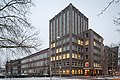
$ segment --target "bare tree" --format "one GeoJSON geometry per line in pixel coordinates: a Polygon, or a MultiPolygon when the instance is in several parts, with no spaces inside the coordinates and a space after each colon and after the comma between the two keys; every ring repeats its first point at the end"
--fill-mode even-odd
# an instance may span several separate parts
{"type": "MultiPolygon", "coordinates": [[[[119,4],[120,0],[111,0],[111,2],[110,0],[105,8],[104,6],[104,9],[100,12],[102,13],[98,14],[98,16],[102,15],[113,3],[119,4]]],[[[113,20],[115,25],[120,26],[120,13],[118,11],[118,16],[113,18],[115,19],[113,20]]],[[[120,33],[120,29],[116,29],[119,31],[120,33]]]]}
{"type": "Polygon", "coordinates": [[[41,44],[41,41],[39,40],[38,33],[40,32],[35,32],[35,27],[31,25],[29,18],[30,11],[30,7],[34,6],[33,5],[32,1],[30,0],[1,0],[0,3],[0,51],[4,52],[5,50],[9,51],[13,53],[16,53],[17,50],[17,53],[21,53],[25,51],[26,52],[30,52],[32,48],[33,49],[37,49],[41,44]]]}

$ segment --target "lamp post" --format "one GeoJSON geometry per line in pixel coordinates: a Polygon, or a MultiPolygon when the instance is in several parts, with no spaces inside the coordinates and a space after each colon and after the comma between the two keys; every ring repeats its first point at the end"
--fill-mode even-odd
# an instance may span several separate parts
{"type": "Polygon", "coordinates": [[[49,53],[50,59],[50,80],[52,80],[52,75],[51,64],[51,45],[50,47],[49,53]]]}
{"type": "Polygon", "coordinates": [[[60,71],[59,69],[60,79],[61,80],[61,64],[59,67],[60,71]]]}
{"type": "MultiPolygon", "coordinates": [[[[59,70],[60,80],[61,80],[61,63],[59,66],[59,70]]],[[[58,45],[57,46],[61,45],[60,44],[60,37],[59,36],[57,37],[58,45]]]]}

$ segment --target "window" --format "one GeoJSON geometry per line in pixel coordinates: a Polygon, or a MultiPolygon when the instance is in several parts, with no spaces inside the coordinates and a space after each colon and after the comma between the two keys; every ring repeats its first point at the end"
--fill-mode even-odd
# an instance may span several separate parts
{"type": "Polygon", "coordinates": [[[65,74],[65,70],[63,70],[63,74],[65,74]]]}
{"type": "Polygon", "coordinates": [[[61,66],[61,62],[59,62],[59,66],[61,66]]]}
{"type": "Polygon", "coordinates": [[[75,62],[75,66],[77,67],[77,62],[75,62]]]}
{"type": "Polygon", "coordinates": [[[74,62],[72,62],[72,66],[74,66],[74,62]]]}
{"type": "Polygon", "coordinates": [[[75,74],[77,74],[77,70],[75,70],[75,74]]]}
{"type": "Polygon", "coordinates": [[[56,63],[56,66],[58,66],[58,63],[56,63]]]}
{"type": "Polygon", "coordinates": [[[59,56],[59,60],[63,59],[62,58],[60,54],[59,56]]]}
{"type": "Polygon", "coordinates": [[[78,40],[78,44],[81,44],[81,42],[82,41],[78,40]]]}
{"type": "Polygon", "coordinates": [[[96,42],[94,40],[94,46],[96,46],[96,42]]]}
{"type": "Polygon", "coordinates": [[[66,17],[64,12],[63,15],[63,35],[65,35],[66,31],[66,22],[65,19],[66,21],[65,17],[66,17]]]}
{"type": "Polygon", "coordinates": [[[72,33],[74,33],[74,11],[72,11],[72,33]]]}
{"type": "Polygon", "coordinates": [[[74,54],[74,55],[77,60],[77,54],[74,54]]]}
{"type": "Polygon", "coordinates": [[[56,56],[56,60],[58,60],[58,56],[56,56]]]}
{"type": "Polygon", "coordinates": [[[78,54],[78,59],[80,59],[80,54],[78,54]]]}
{"type": "Polygon", "coordinates": [[[66,65],[69,66],[69,62],[68,61],[66,65]]]}
{"type": "Polygon", "coordinates": [[[89,41],[87,41],[89,40],[85,41],[85,45],[89,45],[89,41]]]}
{"type": "Polygon", "coordinates": [[[88,48],[85,48],[85,51],[88,52],[88,48]]]}
{"type": "Polygon", "coordinates": [[[56,49],[56,53],[58,53],[58,49],[56,49]]]}
{"type": "Polygon", "coordinates": [[[74,74],[74,72],[76,71],[72,70],[72,74],[74,74]]]}
{"type": "Polygon", "coordinates": [[[52,47],[55,47],[55,43],[54,44],[53,42],[52,47]]]}
{"type": "Polygon", "coordinates": [[[55,59],[55,57],[53,57],[53,62],[55,59]]]}
{"type": "Polygon", "coordinates": [[[70,58],[70,54],[68,53],[66,58],[70,58]]]}
{"type": "Polygon", "coordinates": [[[62,34],[62,18],[60,14],[59,23],[59,30],[60,34],[59,32],[60,38],[62,34]]]}
{"type": "Polygon", "coordinates": [[[69,24],[69,9],[67,12],[67,35],[69,32],[69,27],[70,29],[69,24]]]}
{"type": "Polygon", "coordinates": [[[75,58],[74,53],[72,53],[72,58],[75,58]]]}
{"type": "Polygon", "coordinates": [[[81,74],[83,74],[83,70],[81,70],[81,74]]]}
{"type": "Polygon", "coordinates": [[[82,62],[80,66],[83,67],[83,63],[82,62]]]}
{"type": "Polygon", "coordinates": [[[83,41],[81,41],[81,45],[83,45],[83,41]]]}
{"type": "Polygon", "coordinates": [[[51,56],[51,60],[52,62],[52,58],[51,56]]]}
{"type": "Polygon", "coordinates": [[[81,48],[81,52],[83,52],[83,48],[81,48]]]}
{"type": "Polygon", "coordinates": [[[59,52],[62,52],[62,48],[59,48],[59,52]]]}
{"type": "Polygon", "coordinates": [[[81,40],[79,40],[77,41],[79,45],[83,45],[83,41],[81,40]]]}
{"type": "Polygon", "coordinates": [[[63,62],[63,66],[65,66],[65,64],[67,63],[63,62]]]}
{"type": "Polygon", "coordinates": [[[81,74],[81,70],[79,68],[78,73],[79,74],[81,74]]]}
{"type": "Polygon", "coordinates": [[[66,70],[66,74],[69,74],[71,72],[68,70],[66,70]]]}
{"type": "Polygon", "coordinates": [[[63,53],[63,59],[67,58],[66,57],[65,53],[64,55],[63,53]]]}
{"type": "Polygon", "coordinates": [[[88,55],[86,55],[86,59],[88,59],[88,55]]]}
{"type": "Polygon", "coordinates": [[[88,37],[88,33],[86,33],[85,35],[86,39],[88,37]]]}
{"type": "Polygon", "coordinates": [[[77,26],[77,22],[78,24],[77,19],[77,13],[75,11],[75,33],[76,35],[78,31],[77,26]]]}

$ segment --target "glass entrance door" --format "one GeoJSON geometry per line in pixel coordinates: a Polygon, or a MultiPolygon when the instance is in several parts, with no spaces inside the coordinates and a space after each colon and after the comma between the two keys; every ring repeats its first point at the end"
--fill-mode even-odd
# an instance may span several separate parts
{"type": "Polygon", "coordinates": [[[86,69],[85,72],[85,76],[88,76],[89,74],[89,69],[86,69]]]}

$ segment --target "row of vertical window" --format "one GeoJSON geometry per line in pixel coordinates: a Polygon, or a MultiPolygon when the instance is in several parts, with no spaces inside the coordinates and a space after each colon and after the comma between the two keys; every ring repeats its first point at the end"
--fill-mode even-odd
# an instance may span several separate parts
{"type": "Polygon", "coordinates": [[[78,13],[73,10],[72,13],[72,33],[75,34],[79,34],[84,31],[88,29],[88,25],[86,24],[88,24],[88,20],[87,19],[86,20],[84,16],[80,16],[78,13]]]}
{"type": "Polygon", "coordinates": [[[70,40],[69,36],[68,38],[63,39],[63,43],[62,44],[62,40],[57,40],[55,44],[55,42],[51,44],[51,48],[53,48],[57,46],[61,46],[59,45],[64,44],[70,41],[70,40]]]}
{"type": "Polygon", "coordinates": [[[69,24],[70,24],[69,19],[69,11],[67,11],[65,12],[58,17],[57,16],[55,20],[54,18],[54,20],[50,22],[51,34],[50,33],[51,37],[51,41],[55,40],[56,37],[59,36],[61,37],[63,35],[64,37],[64,35],[69,33],[69,27],[70,29],[69,24]]]}
{"type": "Polygon", "coordinates": [[[83,70],[82,69],[78,69],[77,71],[77,69],[73,69],[72,72],[72,74],[83,74],[83,70]]]}
{"type": "Polygon", "coordinates": [[[33,56],[29,58],[24,59],[20,62],[23,63],[32,62],[33,61],[45,58],[48,58],[48,53],[43,53],[45,54],[41,54],[34,56],[33,56]]]}
{"type": "MultiPolygon", "coordinates": [[[[83,46],[84,42],[83,44],[83,40],[78,39],[77,41],[75,38],[72,38],[72,42],[76,42],[74,43],[78,42],[76,43],[83,46]]],[[[86,40],[85,43],[86,46],[89,45],[89,40],[86,40]]]]}
{"type": "MultiPolygon", "coordinates": [[[[64,62],[58,62],[54,63],[53,61],[52,66],[53,67],[58,67],[63,66],[61,67],[66,67],[70,65],[70,64],[69,60],[68,62],[66,61],[64,62]]],[[[79,62],[73,61],[72,63],[72,67],[83,67],[83,62],[79,62]]]]}
{"type": "Polygon", "coordinates": [[[60,55],[51,57],[51,61],[59,60],[64,59],[70,58],[70,54],[68,53],[66,54],[60,55]]]}
{"type": "Polygon", "coordinates": [[[22,65],[21,64],[21,68],[25,68],[32,67],[43,66],[48,65],[48,61],[46,60],[47,61],[42,61],[30,63],[22,65]]]}
{"type": "MultiPolygon", "coordinates": [[[[59,55],[51,57],[51,61],[59,60],[64,59],[70,58],[70,54],[68,52],[67,54],[59,55]]],[[[79,54],[72,53],[72,58],[79,59],[83,60],[83,55],[79,54]]]]}
{"type": "Polygon", "coordinates": [[[44,74],[48,74],[48,69],[43,68],[45,69],[43,69],[39,68],[37,69],[29,69],[28,71],[26,70],[21,70],[22,73],[35,73],[44,74]]]}
{"type": "MultiPolygon", "coordinates": [[[[70,74],[70,70],[61,69],[63,70],[59,69],[56,69],[58,70],[53,70],[52,73],[55,74],[59,74],[57,75],[64,74],[70,74]]],[[[83,70],[81,69],[72,69],[71,73],[72,71],[72,74],[83,74],[83,70]]]]}
{"type": "Polygon", "coordinates": [[[94,67],[101,67],[101,64],[99,63],[94,63],[94,67]]]}

